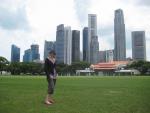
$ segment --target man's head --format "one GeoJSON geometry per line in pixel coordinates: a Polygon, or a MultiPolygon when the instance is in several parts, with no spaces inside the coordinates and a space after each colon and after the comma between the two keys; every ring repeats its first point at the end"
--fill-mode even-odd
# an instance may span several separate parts
{"type": "Polygon", "coordinates": [[[56,54],[54,50],[53,50],[49,52],[49,56],[53,58],[57,57],[56,56],[56,54]]]}

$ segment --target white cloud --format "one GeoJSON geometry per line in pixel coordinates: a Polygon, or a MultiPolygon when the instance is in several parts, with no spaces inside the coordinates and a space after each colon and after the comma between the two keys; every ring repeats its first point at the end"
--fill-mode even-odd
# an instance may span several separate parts
{"type": "Polygon", "coordinates": [[[113,49],[113,45],[110,45],[109,41],[107,41],[109,40],[104,37],[100,37],[102,38],[99,38],[99,44],[100,50],[106,50],[113,49]]]}

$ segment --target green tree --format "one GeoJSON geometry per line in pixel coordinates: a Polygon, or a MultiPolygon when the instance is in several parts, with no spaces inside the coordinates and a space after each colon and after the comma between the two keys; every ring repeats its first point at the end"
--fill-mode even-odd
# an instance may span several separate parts
{"type": "Polygon", "coordinates": [[[61,75],[65,75],[67,73],[67,69],[68,65],[67,64],[59,63],[61,64],[57,64],[56,69],[58,74],[61,75]]]}
{"type": "Polygon", "coordinates": [[[11,62],[9,69],[11,69],[8,71],[10,71],[12,75],[20,75],[21,71],[21,67],[20,69],[21,65],[21,63],[19,62],[11,62]]]}
{"type": "Polygon", "coordinates": [[[72,65],[61,64],[57,64],[57,73],[63,75],[67,74],[74,75],[76,72],[76,70],[81,70],[89,67],[91,65],[89,63],[85,62],[73,62],[72,65]]]}
{"type": "Polygon", "coordinates": [[[141,60],[139,61],[135,61],[131,64],[126,67],[131,68],[133,68],[138,70],[142,73],[140,74],[146,74],[150,68],[150,62],[141,60]]]}
{"type": "Polygon", "coordinates": [[[9,61],[5,58],[1,56],[0,57],[0,72],[2,75],[2,71],[6,71],[7,69],[6,70],[8,63],[9,65],[9,61]]]}

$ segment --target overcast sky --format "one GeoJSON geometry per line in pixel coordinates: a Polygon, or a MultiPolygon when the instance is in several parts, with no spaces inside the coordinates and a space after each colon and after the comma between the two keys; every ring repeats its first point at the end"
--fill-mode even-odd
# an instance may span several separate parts
{"type": "Polygon", "coordinates": [[[21,60],[24,53],[24,50],[29,49],[31,44],[39,44],[40,50],[41,59],[43,59],[44,47],[44,40],[52,41],[56,41],[56,26],[60,24],[65,24],[65,26],[70,26],[74,29],[82,30],[86,26],[88,25],[87,21],[89,13],[97,14],[98,28],[98,33],[100,50],[114,49],[114,28],[113,30],[114,22],[114,10],[120,8],[124,11],[124,15],[126,28],[126,39],[127,53],[127,57],[132,57],[131,42],[131,31],[140,30],[146,30],[146,39],[147,59],[150,60],[150,0],[0,0],[0,56],[3,56],[10,60],[11,50],[11,44],[14,44],[21,48],[21,60]]]}

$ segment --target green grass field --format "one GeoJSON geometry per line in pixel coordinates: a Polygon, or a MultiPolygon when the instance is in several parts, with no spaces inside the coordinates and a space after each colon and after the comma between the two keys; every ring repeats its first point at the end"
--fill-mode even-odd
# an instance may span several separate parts
{"type": "Polygon", "coordinates": [[[44,100],[47,90],[47,82],[45,77],[15,76],[0,76],[0,113],[150,113],[150,77],[139,77],[141,76],[129,77],[130,76],[124,77],[120,76],[114,77],[58,77],[57,84],[54,96],[55,101],[56,101],[53,105],[49,106],[43,104],[44,100]]]}

